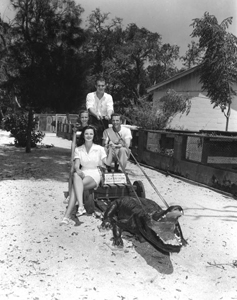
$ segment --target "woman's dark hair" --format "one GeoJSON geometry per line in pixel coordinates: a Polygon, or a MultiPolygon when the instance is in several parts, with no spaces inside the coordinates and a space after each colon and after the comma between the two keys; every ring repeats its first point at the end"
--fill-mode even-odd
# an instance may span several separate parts
{"type": "Polygon", "coordinates": [[[94,136],[93,141],[94,143],[98,143],[97,129],[92,125],[88,125],[84,127],[83,126],[82,132],[79,138],[78,145],[79,147],[79,145],[83,145],[85,142],[84,134],[87,129],[92,129],[94,132],[94,136]]]}

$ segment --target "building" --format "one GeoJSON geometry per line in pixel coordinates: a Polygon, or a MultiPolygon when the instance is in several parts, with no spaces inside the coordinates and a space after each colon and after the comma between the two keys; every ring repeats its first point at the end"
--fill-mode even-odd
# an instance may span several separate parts
{"type": "MultiPolygon", "coordinates": [[[[186,95],[187,93],[190,98],[190,103],[191,105],[189,115],[178,113],[171,121],[168,126],[169,129],[196,131],[202,130],[225,131],[226,125],[226,117],[219,107],[213,108],[213,104],[211,104],[210,99],[206,97],[205,91],[202,91],[201,84],[199,81],[200,66],[196,66],[172,77],[147,89],[148,93],[153,93],[153,107],[155,110],[159,109],[159,100],[164,96],[168,89],[172,89],[179,93],[186,95]]],[[[231,112],[229,122],[228,131],[237,131],[237,96],[233,96],[231,107],[231,112]]],[[[237,92],[237,82],[233,89],[237,92]]]]}

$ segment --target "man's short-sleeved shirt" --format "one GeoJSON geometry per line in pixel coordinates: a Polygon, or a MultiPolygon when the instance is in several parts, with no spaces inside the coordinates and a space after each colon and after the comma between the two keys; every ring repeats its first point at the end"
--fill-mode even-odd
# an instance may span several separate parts
{"type": "Polygon", "coordinates": [[[116,144],[119,143],[119,139],[122,138],[123,140],[130,139],[131,141],[132,137],[131,131],[130,129],[123,126],[121,126],[121,128],[117,135],[115,132],[112,127],[111,127],[107,129],[103,132],[103,139],[105,140],[105,144],[109,143],[109,141],[111,141],[116,144]]]}
{"type": "Polygon", "coordinates": [[[111,95],[106,93],[104,93],[103,97],[100,99],[97,97],[96,92],[91,92],[93,93],[88,93],[86,99],[86,106],[87,110],[91,108],[92,108],[103,117],[107,115],[108,113],[108,111],[113,111],[113,100],[111,95]]]}

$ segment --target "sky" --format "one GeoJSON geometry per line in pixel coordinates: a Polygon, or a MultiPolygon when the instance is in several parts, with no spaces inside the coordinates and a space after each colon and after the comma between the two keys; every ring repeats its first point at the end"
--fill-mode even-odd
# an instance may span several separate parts
{"type": "MultiPolygon", "coordinates": [[[[194,18],[201,18],[206,11],[217,17],[219,23],[228,17],[233,17],[233,22],[229,29],[230,32],[237,36],[237,0],[75,0],[76,3],[81,5],[85,10],[82,16],[85,26],[87,17],[95,8],[100,8],[102,13],[110,13],[110,18],[118,17],[123,19],[122,23],[125,29],[127,24],[134,23],[139,27],[144,27],[150,31],[159,33],[162,37],[162,42],[180,46],[180,55],[184,55],[191,40],[190,35],[193,29],[190,25],[194,18]]],[[[3,19],[6,21],[13,16],[13,12],[10,6],[10,0],[0,0],[0,13],[3,19]]]]}

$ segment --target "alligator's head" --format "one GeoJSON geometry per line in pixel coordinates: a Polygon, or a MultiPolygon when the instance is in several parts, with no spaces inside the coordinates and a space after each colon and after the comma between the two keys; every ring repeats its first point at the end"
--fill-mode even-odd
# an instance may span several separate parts
{"type": "Polygon", "coordinates": [[[166,252],[179,252],[181,248],[186,242],[183,238],[181,230],[178,222],[178,218],[183,215],[183,209],[179,206],[170,206],[167,210],[159,212],[155,212],[151,214],[148,218],[141,215],[137,217],[137,225],[141,234],[156,247],[166,252]]]}

